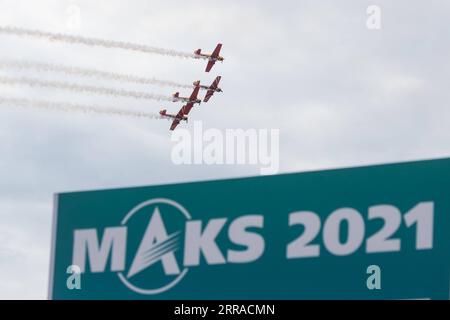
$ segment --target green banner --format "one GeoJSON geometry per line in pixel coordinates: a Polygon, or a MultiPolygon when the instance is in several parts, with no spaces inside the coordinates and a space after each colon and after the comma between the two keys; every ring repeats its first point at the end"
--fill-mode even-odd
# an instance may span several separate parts
{"type": "Polygon", "coordinates": [[[450,276],[450,159],[406,163],[236,179],[59,194],[55,195],[55,208],[49,297],[55,299],[448,299],[450,276]]]}

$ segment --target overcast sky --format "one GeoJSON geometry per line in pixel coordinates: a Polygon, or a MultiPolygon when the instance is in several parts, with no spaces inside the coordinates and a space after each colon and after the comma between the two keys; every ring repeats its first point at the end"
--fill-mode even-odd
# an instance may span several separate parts
{"type": "MultiPolygon", "coordinates": [[[[209,74],[204,72],[205,62],[201,61],[21,38],[0,34],[0,59],[33,60],[147,76],[188,83],[198,79],[206,84],[221,74],[224,94],[216,94],[210,102],[192,110],[191,119],[203,120],[204,128],[280,129],[280,173],[450,156],[449,62],[450,50],[450,2],[445,0],[412,1],[364,0],[340,1],[210,1],[100,0],[47,1],[0,0],[0,24],[40,30],[131,42],[190,52],[198,48],[209,51],[219,42],[223,43],[224,64],[217,64],[209,74]],[[381,8],[381,30],[370,30],[366,27],[367,7],[374,4],[381,8]],[[80,7],[80,30],[68,29],[67,22],[71,15],[70,5],[80,7]]],[[[170,157],[172,145],[167,121],[43,111],[0,105],[0,299],[45,299],[47,295],[53,193],[65,191],[131,186],[255,175],[259,174],[259,165],[173,165],[170,157]]],[[[80,94],[57,90],[0,85],[0,96],[111,106],[133,110],[156,112],[163,107],[172,112],[178,111],[180,104],[80,94]]],[[[166,87],[131,85],[28,71],[0,69],[0,76],[21,76],[140,90],[161,94],[170,94],[176,90],[166,87]]],[[[193,130],[191,122],[184,127],[193,130]]]]}

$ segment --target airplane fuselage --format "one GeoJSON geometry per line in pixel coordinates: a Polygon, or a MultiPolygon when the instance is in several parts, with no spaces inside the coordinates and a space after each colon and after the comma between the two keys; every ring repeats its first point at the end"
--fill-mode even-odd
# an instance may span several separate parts
{"type": "Polygon", "coordinates": [[[211,88],[207,86],[202,85],[199,87],[205,90],[212,90],[216,92],[222,92],[222,89],[221,88],[211,89],[211,88]]]}
{"type": "Polygon", "coordinates": [[[187,116],[183,116],[182,118],[175,116],[177,115],[171,114],[162,114],[161,116],[168,119],[179,119],[181,121],[186,121],[187,123],[188,118],[187,116]]]}
{"type": "Polygon", "coordinates": [[[207,54],[199,53],[201,54],[197,54],[195,55],[199,58],[206,58],[210,61],[218,61],[223,62],[224,60],[225,59],[221,56],[216,57],[212,57],[211,54],[207,54]]]}
{"type": "Polygon", "coordinates": [[[187,103],[191,103],[195,104],[196,103],[200,104],[201,102],[201,100],[200,99],[190,100],[190,98],[186,97],[174,97],[172,101],[175,102],[181,101],[187,103]]]}

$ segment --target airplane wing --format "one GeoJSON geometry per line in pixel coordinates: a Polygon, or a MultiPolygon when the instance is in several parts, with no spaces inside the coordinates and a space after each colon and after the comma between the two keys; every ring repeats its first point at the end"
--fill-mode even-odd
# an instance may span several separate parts
{"type": "Polygon", "coordinates": [[[205,102],[209,102],[207,101],[213,96],[214,92],[214,90],[210,90],[212,89],[208,90],[203,101],[205,102]]]}
{"type": "Polygon", "coordinates": [[[171,126],[170,129],[171,130],[173,131],[177,126],[180,122],[181,120],[179,118],[175,118],[174,121],[173,121],[171,126]]]}
{"type": "Polygon", "coordinates": [[[183,106],[176,115],[172,124],[170,128],[170,130],[174,130],[181,121],[183,118],[184,114],[185,106],[183,106]]]}
{"type": "Polygon", "coordinates": [[[216,58],[219,56],[222,45],[222,44],[219,43],[216,47],[215,49],[211,55],[211,57],[216,58]]]}
{"type": "Polygon", "coordinates": [[[188,103],[181,108],[183,109],[181,109],[184,115],[188,115],[194,104],[192,103],[188,103]]]}
{"type": "Polygon", "coordinates": [[[218,88],[219,83],[221,79],[221,76],[217,76],[213,83],[212,84],[210,88],[211,89],[215,90],[216,89],[218,88]]]}
{"type": "Polygon", "coordinates": [[[184,115],[183,110],[183,106],[179,111],[176,116],[176,118],[181,120],[182,119],[184,115]]]}
{"type": "Polygon", "coordinates": [[[205,72],[209,72],[215,63],[215,62],[214,60],[210,60],[209,62],[208,60],[207,68],[206,66],[205,72]]]}
{"type": "Polygon", "coordinates": [[[212,84],[207,92],[203,101],[206,102],[212,97],[215,91],[218,87],[221,77],[222,76],[217,76],[213,83],[212,84]]]}
{"type": "Polygon", "coordinates": [[[196,86],[193,91],[190,97],[190,99],[191,101],[196,100],[199,92],[200,87],[198,86],[196,86]]]}

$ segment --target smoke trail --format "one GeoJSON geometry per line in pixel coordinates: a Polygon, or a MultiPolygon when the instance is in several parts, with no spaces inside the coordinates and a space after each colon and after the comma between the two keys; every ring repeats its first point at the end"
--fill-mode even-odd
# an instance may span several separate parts
{"type": "Polygon", "coordinates": [[[27,85],[33,87],[37,86],[42,87],[52,88],[66,90],[83,93],[91,93],[107,95],[111,95],[115,97],[126,97],[138,99],[152,100],[163,101],[172,101],[172,97],[163,95],[159,95],[136,91],[130,91],[105,87],[87,86],[79,85],[71,83],[66,82],[50,81],[43,81],[35,79],[23,77],[18,78],[2,77],[0,75],[0,83],[8,85],[27,85]]]}
{"type": "Polygon", "coordinates": [[[58,72],[71,75],[87,77],[133,83],[149,85],[167,86],[181,88],[191,88],[194,86],[192,85],[181,84],[176,82],[156,79],[157,78],[150,78],[140,77],[132,75],[109,72],[93,69],[82,68],[38,62],[34,61],[0,60],[0,68],[29,69],[33,69],[40,72],[58,72]]]}
{"type": "Polygon", "coordinates": [[[73,112],[83,113],[87,114],[92,113],[97,114],[117,116],[121,116],[138,118],[157,119],[164,119],[159,115],[160,114],[126,110],[108,107],[101,107],[93,105],[82,105],[60,102],[53,102],[41,100],[36,100],[1,97],[0,95],[0,105],[12,106],[14,107],[33,108],[44,109],[52,111],[73,112]]]}
{"type": "Polygon", "coordinates": [[[74,44],[81,44],[89,46],[96,46],[108,48],[115,48],[140,52],[157,54],[183,58],[199,58],[195,54],[160,48],[133,43],[99,39],[55,33],[45,32],[40,31],[8,26],[0,26],[0,33],[15,35],[25,37],[32,37],[74,44]]]}

